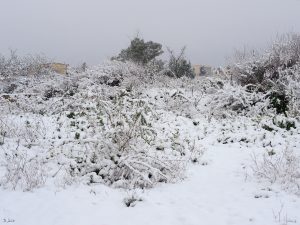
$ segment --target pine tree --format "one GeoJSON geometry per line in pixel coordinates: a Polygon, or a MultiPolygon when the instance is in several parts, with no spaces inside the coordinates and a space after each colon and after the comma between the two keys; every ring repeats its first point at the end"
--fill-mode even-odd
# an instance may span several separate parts
{"type": "Polygon", "coordinates": [[[152,41],[146,42],[138,37],[135,37],[131,42],[129,47],[127,49],[123,49],[117,57],[115,57],[111,58],[115,60],[128,61],[132,61],[139,64],[145,65],[151,61],[155,59],[155,58],[163,53],[161,44],[153,42],[152,41]]]}

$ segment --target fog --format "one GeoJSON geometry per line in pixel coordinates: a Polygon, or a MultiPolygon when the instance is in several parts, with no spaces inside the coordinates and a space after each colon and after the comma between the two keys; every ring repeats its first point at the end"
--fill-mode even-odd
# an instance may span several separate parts
{"type": "Polygon", "coordinates": [[[76,65],[85,61],[89,64],[96,64],[116,54],[123,48],[127,47],[130,41],[137,33],[146,40],[150,40],[158,42],[178,51],[182,46],[187,45],[186,55],[193,64],[208,64],[216,66],[226,64],[226,57],[230,56],[234,49],[240,49],[246,46],[250,48],[264,48],[279,34],[289,32],[300,32],[300,0],[187,0],[183,1],[175,0],[79,0],[0,0],[0,53],[5,54],[11,49],[17,49],[20,54],[44,53],[45,55],[58,61],[76,65]]]}

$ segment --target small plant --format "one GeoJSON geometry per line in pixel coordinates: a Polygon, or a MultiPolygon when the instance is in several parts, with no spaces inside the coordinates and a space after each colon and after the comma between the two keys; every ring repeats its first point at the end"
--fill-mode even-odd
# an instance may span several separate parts
{"type": "Polygon", "coordinates": [[[274,150],[273,149],[269,151],[268,150],[268,155],[271,156],[275,155],[276,154],[274,150]]]}
{"type": "Polygon", "coordinates": [[[198,121],[193,121],[193,125],[196,126],[197,126],[201,123],[198,121]]]}
{"type": "Polygon", "coordinates": [[[55,97],[59,94],[60,94],[62,93],[58,90],[54,89],[54,87],[51,87],[51,88],[45,91],[44,94],[44,100],[49,100],[51,98],[55,97]]]}
{"type": "Polygon", "coordinates": [[[124,205],[125,203],[126,207],[132,207],[136,206],[137,202],[139,202],[143,201],[143,199],[139,197],[135,194],[131,194],[130,196],[125,198],[124,201],[124,205]]]}
{"type": "Polygon", "coordinates": [[[100,126],[104,126],[104,123],[103,118],[100,117],[99,120],[99,124],[100,126]]]}
{"type": "Polygon", "coordinates": [[[75,138],[76,140],[80,139],[80,133],[76,132],[75,134],[75,138]]]}
{"type": "Polygon", "coordinates": [[[277,114],[285,114],[283,115],[287,116],[286,112],[290,109],[288,108],[289,102],[289,100],[285,93],[273,92],[272,92],[269,97],[270,99],[270,106],[275,109],[277,114]]]}
{"type": "Polygon", "coordinates": [[[296,125],[294,120],[281,116],[277,116],[273,118],[273,124],[282,129],[286,129],[288,131],[292,128],[296,129],[296,125]]]}
{"type": "Polygon", "coordinates": [[[6,134],[6,132],[4,131],[0,131],[0,145],[3,145],[4,143],[5,138],[6,134]]]}
{"type": "Polygon", "coordinates": [[[286,124],[286,128],[288,131],[292,128],[296,129],[296,126],[294,121],[287,121],[286,124]]]}
{"type": "Polygon", "coordinates": [[[75,113],[73,112],[69,112],[71,113],[67,114],[67,117],[70,119],[75,119],[75,113]]]}
{"type": "Polygon", "coordinates": [[[261,127],[264,129],[270,132],[271,132],[275,129],[265,124],[261,127]]]}

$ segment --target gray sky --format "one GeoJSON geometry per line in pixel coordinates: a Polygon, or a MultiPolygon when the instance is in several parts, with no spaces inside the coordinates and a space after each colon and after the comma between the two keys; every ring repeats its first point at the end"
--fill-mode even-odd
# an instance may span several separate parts
{"type": "Polygon", "coordinates": [[[131,39],[138,31],[144,39],[159,42],[176,50],[180,49],[183,45],[187,46],[186,54],[194,64],[202,64],[221,65],[225,63],[225,57],[230,55],[235,48],[240,50],[244,46],[262,48],[271,42],[278,33],[293,32],[300,32],[300,0],[294,0],[162,0],[17,0],[0,0],[0,53],[7,53],[9,48],[17,49],[20,54],[31,53],[42,53],[56,60],[76,65],[84,61],[90,64],[96,64],[118,53],[120,49],[127,47],[131,39]]]}

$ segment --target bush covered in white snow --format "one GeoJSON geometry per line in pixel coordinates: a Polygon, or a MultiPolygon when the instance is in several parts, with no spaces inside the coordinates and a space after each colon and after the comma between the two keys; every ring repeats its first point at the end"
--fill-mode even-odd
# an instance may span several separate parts
{"type": "Polygon", "coordinates": [[[183,172],[187,162],[193,159],[201,157],[203,149],[199,144],[197,140],[190,140],[182,138],[179,130],[169,130],[170,128],[162,125],[163,121],[167,121],[164,115],[157,112],[149,103],[133,90],[128,91],[122,90],[106,99],[101,97],[96,101],[95,114],[88,117],[90,127],[94,127],[97,137],[93,147],[80,156],[76,156],[76,160],[70,164],[70,172],[72,176],[83,176],[89,178],[88,183],[105,183],[116,187],[139,188],[151,187],[159,182],[173,182],[183,177],[183,172]],[[197,146],[194,146],[196,141],[197,146]]]}
{"type": "Polygon", "coordinates": [[[49,60],[45,57],[41,55],[30,55],[22,57],[22,56],[17,55],[16,51],[11,50],[9,56],[4,56],[0,54],[0,79],[2,78],[18,76],[24,75],[26,76],[30,74],[31,75],[38,75],[45,74],[50,72],[51,71],[44,66],[42,66],[46,63],[49,63],[49,60]]]}
{"type": "Polygon", "coordinates": [[[16,150],[11,152],[5,153],[5,161],[4,165],[6,169],[6,172],[4,176],[1,181],[1,183],[5,188],[9,188],[15,190],[18,188],[20,188],[25,191],[30,191],[35,188],[41,187],[45,184],[47,176],[45,165],[45,161],[38,157],[31,157],[25,152],[16,150]]]}
{"type": "Polygon", "coordinates": [[[269,101],[268,106],[270,108],[274,108],[277,114],[283,114],[289,113],[296,116],[299,116],[300,80],[300,35],[296,34],[290,34],[279,37],[266,52],[261,54],[239,54],[237,61],[230,66],[230,74],[234,80],[235,80],[245,89],[244,92],[252,93],[254,92],[261,93],[261,100],[265,99],[269,101]]]}
{"type": "Polygon", "coordinates": [[[283,150],[276,152],[273,150],[263,154],[262,156],[253,155],[252,160],[253,160],[252,169],[255,175],[261,179],[267,180],[268,182],[273,183],[277,182],[282,185],[283,188],[299,195],[300,193],[300,157],[292,151],[288,149],[283,149],[283,150]]]}
{"type": "MultiPolygon", "coordinates": [[[[292,152],[298,147],[300,101],[299,58],[297,54],[298,36],[288,36],[264,55],[250,58],[235,63],[224,77],[217,76],[191,79],[184,77],[178,79],[165,76],[159,65],[151,61],[144,65],[139,65],[133,62],[109,61],[98,66],[80,71],[74,71],[65,76],[54,74],[29,77],[15,77],[13,81],[14,86],[8,91],[0,86],[0,150],[2,185],[7,188],[29,190],[42,186],[47,181],[60,181],[64,184],[79,182],[90,184],[100,183],[115,187],[128,188],[150,188],[159,183],[174,182],[184,178],[186,169],[190,162],[200,162],[205,147],[216,145],[237,145],[247,149],[254,148],[267,150],[260,153],[254,166],[254,175],[272,182],[288,182],[294,189],[298,181],[297,154],[292,152]],[[275,156],[262,158],[264,153],[273,151],[275,156]],[[285,154],[281,157],[282,149],[289,149],[290,154],[285,154]],[[281,163],[272,163],[279,158],[281,163]],[[291,155],[296,156],[290,160],[291,155]]],[[[9,83],[11,78],[3,78],[9,83]]]]}

